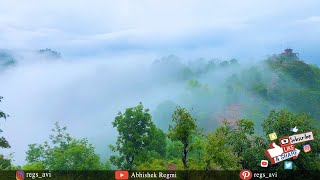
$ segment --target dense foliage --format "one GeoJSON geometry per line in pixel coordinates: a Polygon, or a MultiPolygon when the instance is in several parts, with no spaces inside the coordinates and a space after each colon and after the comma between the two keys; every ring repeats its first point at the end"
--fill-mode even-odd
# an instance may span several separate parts
{"type": "Polygon", "coordinates": [[[136,167],[139,163],[147,161],[147,157],[157,156],[161,157],[165,155],[165,135],[161,130],[156,127],[151,119],[151,116],[148,109],[144,109],[143,105],[140,103],[138,106],[126,109],[124,113],[119,112],[118,116],[116,117],[114,122],[112,123],[114,127],[116,127],[119,133],[116,145],[110,145],[110,149],[120,154],[117,156],[111,156],[110,160],[113,164],[119,168],[128,169],[132,169],[136,167]]]}
{"type": "Polygon", "coordinates": [[[50,137],[51,142],[45,142],[42,144],[30,144],[27,152],[26,161],[29,163],[21,168],[28,170],[39,170],[43,169],[60,170],[91,170],[104,169],[105,166],[100,162],[100,157],[95,153],[94,148],[91,144],[89,144],[87,139],[81,139],[79,140],[71,137],[70,134],[66,133],[66,127],[61,127],[57,122],[54,129],[52,129],[53,134],[50,137]]]}

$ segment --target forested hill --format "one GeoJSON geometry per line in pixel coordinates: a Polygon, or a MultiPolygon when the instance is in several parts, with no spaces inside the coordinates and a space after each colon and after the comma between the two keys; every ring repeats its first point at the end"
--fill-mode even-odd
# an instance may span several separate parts
{"type": "Polygon", "coordinates": [[[320,107],[319,109],[320,101],[320,68],[315,65],[311,65],[307,64],[301,60],[297,59],[283,58],[285,57],[272,57],[265,61],[272,71],[276,79],[275,82],[276,84],[274,88],[269,90],[266,98],[270,98],[278,103],[282,102],[288,105],[293,111],[300,112],[307,112],[316,119],[320,120],[320,107]]]}
{"type": "MultiPolygon", "coordinates": [[[[199,59],[183,64],[177,56],[172,55],[156,61],[153,66],[156,74],[157,70],[161,73],[163,68],[170,72],[160,76],[165,76],[167,81],[185,81],[187,93],[182,95],[181,101],[167,100],[160,104],[154,113],[154,120],[163,122],[163,119],[170,119],[170,115],[173,111],[174,107],[181,104],[188,108],[193,110],[193,115],[199,120],[200,126],[207,128],[214,127],[220,124],[225,119],[231,121],[235,121],[240,118],[246,117],[255,121],[258,129],[263,120],[271,110],[285,108],[295,113],[306,112],[316,119],[320,120],[320,87],[320,69],[315,65],[307,64],[298,58],[275,55],[255,64],[246,63],[233,59],[229,61],[209,60],[199,59]]],[[[158,123],[165,128],[166,123],[158,123]]]]}
{"type": "MultiPolygon", "coordinates": [[[[15,57],[14,53],[8,50],[2,49],[0,49],[0,69],[4,67],[7,67],[13,65],[17,63],[17,60],[23,59],[25,57],[18,55],[18,57],[15,57]]],[[[57,59],[61,58],[61,54],[58,52],[49,48],[45,48],[47,49],[41,49],[36,51],[30,52],[37,57],[41,58],[50,59],[57,59]]]]}

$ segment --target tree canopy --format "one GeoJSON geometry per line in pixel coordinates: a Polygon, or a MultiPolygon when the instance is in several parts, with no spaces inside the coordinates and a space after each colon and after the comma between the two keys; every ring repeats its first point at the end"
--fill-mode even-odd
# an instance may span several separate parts
{"type": "Polygon", "coordinates": [[[182,155],[182,161],[184,165],[185,170],[186,169],[188,168],[187,161],[187,157],[189,150],[188,148],[192,141],[192,137],[197,134],[197,126],[196,121],[188,111],[187,109],[181,107],[177,107],[172,117],[172,121],[174,122],[173,126],[169,125],[169,129],[168,136],[172,141],[178,141],[182,143],[183,144],[182,155]]]}
{"type": "Polygon", "coordinates": [[[61,170],[93,170],[104,169],[103,165],[100,161],[100,157],[94,152],[95,148],[89,143],[87,139],[76,139],[72,137],[66,132],[67,128],[65,127],[61,127],[57,122],[52,130],[53,134],[50,137],[51,142],[47,142],[47,141],[42,144],[30,144],[27,152],[26,161],[29,163],[23,167],[23,169],[42,170],[40,169],[61,170]]]}
{"type": "Polygon", "coordinates": [[[119,112],[112,124],[118,131],[119,135],[117,139],[116,145],[110,145],[110,149],[118,154],[110,157],[111,163],[119,168],[132,169],[138,165],[138,163],[146,159],[148,153],[155,154],[164,155],[165,141],[165,137],[163,132],[155,126],[153,122],[149,113],[149,109],[145,109],[141,103],[135,107],[127,108],[124,113],[119,112]]]}

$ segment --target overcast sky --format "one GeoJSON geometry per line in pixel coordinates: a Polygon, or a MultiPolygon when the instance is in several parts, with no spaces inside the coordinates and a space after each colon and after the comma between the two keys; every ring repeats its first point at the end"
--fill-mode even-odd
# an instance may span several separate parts
{"type": "Polygon", "coordinates": [[[96,0],[84,1],[66,0],[62,1],[50,0],[41,1],[37,0],[20,1],[14,0],[10,1],[0,0],[0,48],[9,49],[36,49],[48,47],[58,50],[65,56],[72,56],[95,55],[102,53],[150,53],[162,55],[171,53],[207,57],[250,59],[257,59],[280,51],[286,47],[290,47],[299,52],[301,56],[309,62],[315,62],[319,56],[316,48],[320,46],[320,2],[316,0],[306,0],[302,1],[294,0],[269,0],[265,1],[249,0],[225,0],[221,1],[211,0],[121,0],[96,0]]]}

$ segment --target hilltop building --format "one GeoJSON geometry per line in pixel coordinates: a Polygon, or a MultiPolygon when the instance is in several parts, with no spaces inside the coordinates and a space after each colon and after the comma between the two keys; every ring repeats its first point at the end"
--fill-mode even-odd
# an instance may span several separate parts
{"type": "Polygon", "coordinates": [[[299,57],[299,53],[293,53],[293,49],[289,48],[285,49],[283,53],[280,54],[281,56],[291,58],[298,59],[299,57]]]}

